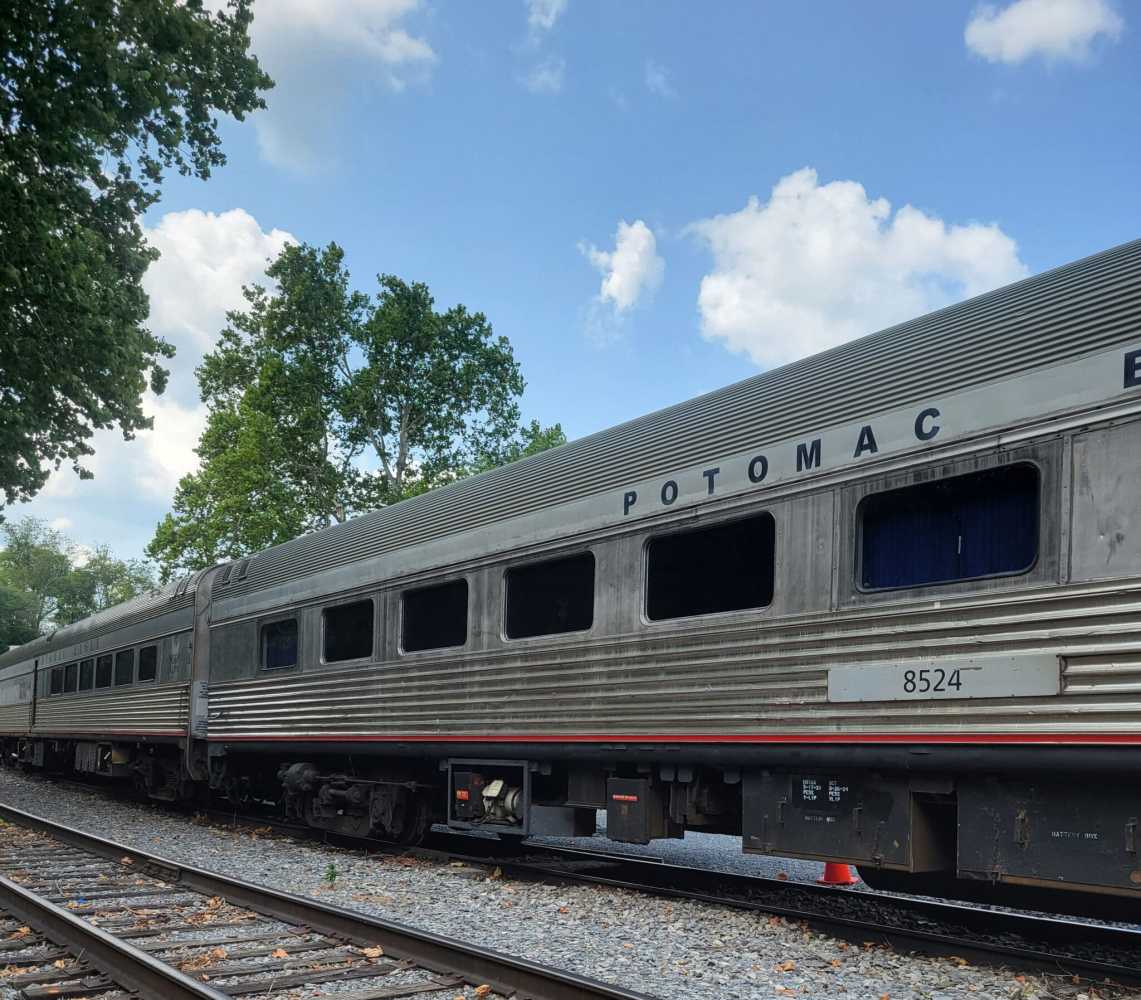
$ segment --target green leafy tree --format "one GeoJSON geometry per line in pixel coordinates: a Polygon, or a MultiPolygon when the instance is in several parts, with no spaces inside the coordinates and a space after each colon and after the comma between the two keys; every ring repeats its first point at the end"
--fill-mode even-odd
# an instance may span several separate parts
{"type": "Polygon", "coordinates": [[[161,364],[174,350],[145,327],[149,304],[140,280],[157,253],[146,244],[138,218],[158,200],[164,169],[204,178],[225,161],[216,129],[219,112],[240,118],[264,104],[258,93],[273,85],[248,52],[251,0],[231,0],[221,12],[207,13],[201,0],[10,0],[0,5],[0,491],[9,504],[34,495],[64,460],[87,478],[83,463],[94,429],[117,426],[127,438],[152,424],[142,411],[142,391],[162,392],[168,375],[161,364]]]}
{"type": "Polygon", "coordinates": [[[39,633],[31,623],[33,618],[32,599],[30,595],[4,582],[0,582],[0,652],[4,652],[12,646],[21,645],[35,638],[39,633]]]}
{"type": "Polygon", "coordinates": [[[116,559],[105,545],[90,550],[75,546],[63,535],[36,519],[28,517],[14,524],[4,524],[0,530],[4,547],[0,551],[0,651],[129,599],[156,586],[153,571],[142,561],[116,559]]]}
{"type": "Polygon", "coordinates": [[[62,594],[67,593],[72,566],[67,538],[36,519],[27,517],[16,523],[2,525],[4,547],[0,552],[0,581],[23,596],[26,616],[23,622],[38,636],[55,620],[62,594]]]}
{"type": "Polygon", "coordinates": [[[561,425],[557,423],[545,428],[535,419],[528,424],[520,427],[517,434],[503,442],[492,452],[479,455],[471,471],[475,473],[481,472],[538,454],[543,451],[566,444],[567,439],[561,425]]]}
{"type": "Polygon", "coordinates": [[[179,483],[172,507],[146,551],[159,562],[164,576],[247,554],[365,510],[393,503],[471,473],[565,441],[561,427],[520,426],[518,400],[525,384],[508,340],[494,335],[487,317],[458,305],[439,313],[427,286],[382,274],[376,299],[352,290],[342,250],[334,243],[325,247],[287,246],[266,271],[276,288],[246,288],[247,309],[231,313],[216,349],[206,356],[197,374],[210,417],[198,447],[201,467],[179,483]]]}
{"type": "Polygon", "coordinates": [[[153,568],[142,560],[121,560],[115,557],[106,545],[98,545],[78,562],[76,550],[71,549],[72,569],[59,593],[55,617],[58,624],[73,622],[131,599],[136,596],[154,589],[156,584],[153,568]]]}

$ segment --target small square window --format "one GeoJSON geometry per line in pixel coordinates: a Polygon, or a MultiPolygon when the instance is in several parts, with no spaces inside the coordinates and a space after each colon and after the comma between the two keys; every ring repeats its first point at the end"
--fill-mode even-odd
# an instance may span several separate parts
{"type": "Polygon", "coordinates": [[[261,662],[263,669],[271,670],[291,668],[298,664],[298,620],[293,618],[264,624],[261,630],[261,662]]]}
{"type": "Polygon", "coordinates": [[[156,645],[143,647],[139,650],[138,669],[138,682],[144,682],[155,681],[157,674],[158,651],[156,645]]]}
{"type": "Polygon", "coordinates": [[[84,691],[92,689],[94,680],[94,661],[90,659],[80,662],[79,679],[79,690],[84,691]]]}
{"type": "Polygon", "coordinates": [[[130,685],[134,679],[134,649],[129,649],[118,652],[115,657],[114,686],[121,686],[130,685]]]}
{"type": "Polygon", "coordinates": [[[520,566],[508,570],[505,575],[506,583],[505,634],[511,639],[586,630],[591,627],[593,619],[594,581],[595,561],[593,553],[585,552],[573,556],[520,566]]]}
{"type": "Polygon", "coordinates": [[[76,691],[78,686],[78,663],[73,663],[67,665],[64,669],[64,693],[72,693],[76,691]]]}
{"type": "Polygon", "coordinates": [[[752,517],[696,529],[652,537],[647,548],[646,583],[646,616],[654,621],[767,607],[773,600],[775,557],[775,522],[771,514],[763,513],[752,517]]]}
{"type": "Polygon", "coordinates": [[[463,646],[467,639],[468,585],[465,578],[441,584],[407,591],[402,594],[402,626],[401,647],[406,652],[463,646]]]}
{"type": "Polygon", "coordinates": [[[372,657],[374,606],[372,599],[324,609],[323,656],[325,662],[335,662],[372,657]]]}
{"type": "Polygon", "coordinates": [[[96,661],[95,684],[95,689],[107,688],[111,687],[112,681],[112,656],[109,654],[105,654],[98,657],[96,661]]]}

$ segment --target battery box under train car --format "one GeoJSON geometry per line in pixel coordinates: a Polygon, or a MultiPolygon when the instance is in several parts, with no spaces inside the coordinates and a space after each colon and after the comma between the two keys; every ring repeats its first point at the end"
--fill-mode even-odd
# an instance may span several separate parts
{"type": "Polygon", "coordinates": [[[873,887],[954,895],[1015,905],[1049,905],[1039,893],[1072,889],[1141,902],[1141,786],[1031,780],[1027,778],[975,776],[909,776],[860,772],[797,773],[756,770],[743,777],[743,848],[746,852],[855,863],[873,887]]]}
{"type": "Polygon", "coordinates": [[[966,783],[959,789],[958,866],[960,878],[1074,888],[1134,896],[1141,904],[1141,860],[1139,856],[1141,809],[1141,783],[1107,779],[1086,784],[1015,781],[994,778],[966,783]]]}

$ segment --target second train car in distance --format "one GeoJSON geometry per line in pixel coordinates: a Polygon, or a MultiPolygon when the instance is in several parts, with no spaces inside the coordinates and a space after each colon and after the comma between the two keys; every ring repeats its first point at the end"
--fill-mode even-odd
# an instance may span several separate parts
{"type": "Polygon", "coordinates": [[[609,839],[640,844],[693,829],[740,835],[745,852],[855,862],[870,884],[956,895],[1021,887],[1052,892],[1074,909],[1141,898],[1141,240],[1018,283],[608,430],[190,577],[0,656],[0,735],[9,763],[131,780],[157,800],[214,794],[272,803],[317,828],[412,842],[433,822],[509,836],[590,834],[602,809],[609,839]]]}

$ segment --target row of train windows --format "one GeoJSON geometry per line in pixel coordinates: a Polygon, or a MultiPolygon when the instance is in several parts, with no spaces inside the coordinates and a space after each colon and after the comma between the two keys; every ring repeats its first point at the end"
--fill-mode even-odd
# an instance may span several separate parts
{"type": "MultiPolygon", "coordinates": [[[[867,497],[859,506],[859,580],[864,590],[912,588],[1030,570],[1037,557],[1039,477],[1035,466],[1020,464],[920,484],[867,497]]],[[[645,615],[651,622],[766,607],[773,601],[775,569],[775,521],[764,513],[727,523],[650,538],[646,551],[645,615]]],[[[504,633],[508,640],[587,630],[593,624],[595,560],[591,551],[510,568],[505,573],[504,633]]],[[[462,578],[401,593],[401,649],[404,653],[465,645],[468,637],[468,582],[462,578]]],[[[327,663],[369,658],[373,655],[374,603],[369,599],[325,608],[322,617],[322,659],[327,663]]],[[[263,625],[260,638],[262,668],[290,668],[298,663],[298,619],[288,618],[263,625]]]]}
{"type": "Polygon", "coordinates": [[[136,682],[154,682],[157,676],[158,648],[154,644],[138,649],[136,674],[136,651],[132,649],[122,650],[114,654],[103,654],[96,657],[52,668],[49,679],[49,694],[54,695],[97,689],[126,686],[136,682]]]}

